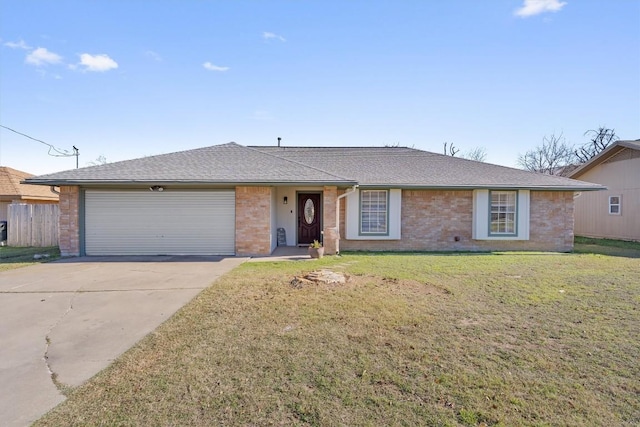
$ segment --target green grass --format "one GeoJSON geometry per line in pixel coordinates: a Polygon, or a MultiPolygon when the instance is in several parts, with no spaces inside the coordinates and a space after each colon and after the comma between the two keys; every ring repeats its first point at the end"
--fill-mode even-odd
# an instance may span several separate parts
{"type": "Polygon", "coordinates": [[[47,247],[43,248],[37,247],[16,247],[0,246],[0,271],[4,271],[12,269],[49,261],[57,259],[61,256],[58,247],[47,247]],[[47,255],[37,260],[33,258],[35,254],[47,255]]]}
{"type": "Polygon", "coordinates": [[[247,263],[217,281],[163,325],[86,384],[72,391],[68,400],[37,422],[37,426],[80,425],[302,425],[325,426],[342,425],[527,426],[640,425],[640,342],[640,262],[637,258],[596,254],[521,254],[353,254],[310,262],[247,263]],[[348,273],[348,284],[292,287],[289,282],[296,275],[321,267],[348,273]]]}
{"type": "Polygon", "coordinates": [[[577,236],[574,240],[574,252],[581,253],[597,253],[615,256],[622,256],[640,258],[640,242],[627,241],[607,239],[597,239],[577,236]]]}

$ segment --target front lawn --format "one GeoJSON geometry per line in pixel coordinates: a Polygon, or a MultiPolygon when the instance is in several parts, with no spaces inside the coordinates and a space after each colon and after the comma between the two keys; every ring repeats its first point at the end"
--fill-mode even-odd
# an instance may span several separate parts
{"type": "Polygon", "coordinates": [[[0,246],[0,272],[12,269],[49,261],[57,259],[61,256],[58,247],[47,247],[43,248],[39,247],[16,247],[0,246]]]}
{"type": "Polygon", "coordinates": [[[533,426],[640,425],[640,342],[640,259],[598,254],[504,254],[439,254],[435,255],[353,254],[310,262],[246,263],[216,282],[181,311],[86,385],[72,391],[68,400],[35,424],[40,426],[79,425],[315,425],[322,426],[349,425],[533,426]],[[320,267],[348,273],[351,279],[346,285],[290,286],[293,277],[320,267]]]}
{"type": "Polygon", "coordinates": [[[640,242],[627,241],[607,239],[599,239],[576,236],[574,240],[574,252],[579,253],[597,253],[616,256],[622,256],[640,258],[640,242]]]}

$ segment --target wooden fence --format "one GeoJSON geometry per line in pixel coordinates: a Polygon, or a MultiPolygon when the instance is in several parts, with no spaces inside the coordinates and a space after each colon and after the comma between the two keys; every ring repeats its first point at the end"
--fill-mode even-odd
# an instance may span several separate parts
{"type": "Polygon", "coordinates": [[[32,247],[41,247],[58,246],[58,227],[59,209],[57,204],[11,204],[8,206],[7,231],[8,231],[7,242],[8,246],[21,247],[31,246],[32,247]]]}

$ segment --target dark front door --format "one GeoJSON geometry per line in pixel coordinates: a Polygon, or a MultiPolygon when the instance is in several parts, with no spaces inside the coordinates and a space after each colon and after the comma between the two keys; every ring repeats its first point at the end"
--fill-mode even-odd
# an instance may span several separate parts
{"type": "Polygon", "coordinates": [[[316,193],[298,193],[298,244],[307,244],[311,243],[315,240],[321,241],[321,227],[320,220],[321,216],[320,205],[320,194],[316,193]]]}

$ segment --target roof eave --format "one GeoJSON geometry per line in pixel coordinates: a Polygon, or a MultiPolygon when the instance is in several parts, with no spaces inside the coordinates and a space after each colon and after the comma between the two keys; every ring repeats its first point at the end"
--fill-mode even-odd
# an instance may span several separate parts
{"type": "Polygon", "coordinates": [[[454,185],[440,185],[418,184],[360,184],[359,188],[393,188],[423,190],[472,190],[477,189],[506,190],[527,190],[550,191],[593,191],[606,190],[605,186],[595,184],[588,186],[560,186],[538,185],[522,185],[500,184],[486,184],[470,185],[466,184],[454,185]]]}
{"type": "Polygon", "coordinates": [[[186,186],[191,185],[196,186],[219,185],[270,186],[323,186],[327,185],[332,186],[350,186],[358,183],[354,181],[309,180],[286,181],[270,180],[259,181],[255,180],[218,180],[214,181],[202,180],[147,180],[60,180],[35,179],[25,183],[36,185],[61,186],[105,186],[109,185],[120,186],[168,185],[177,185],[186,186]]]}
{"type": "Polygon", "coordinates": [[[617,154],[626,149],[634,150],[638,150],[636,141],[632,141],[622,140],[623,141],[618,141],[606,148],[587,162],[583,164],[570,173],[567,177],[573,179],[583,174],[617,154]]]}

